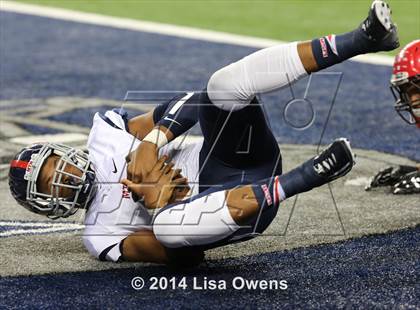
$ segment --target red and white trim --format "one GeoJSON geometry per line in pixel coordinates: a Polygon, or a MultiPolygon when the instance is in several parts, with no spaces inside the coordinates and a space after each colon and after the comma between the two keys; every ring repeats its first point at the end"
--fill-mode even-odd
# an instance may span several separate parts
{"type": "Polygon", "coordinates": [[[16,160],[12,160],[10,164],[10,167],[13,168],[18,168],[25,169],[27,168],[29,163],[28,161],[16,160]]]}
{"type": "Polygon", "coordinates": [[[334,54],[338,56],[338,53],[336,45],[336,35],[332,34],[330,35],[329,35],[325,37],[327,41],[328,42],[330,47],[334,54]]]}
{"type": "Polygon", "coordinates": [[[282,187],[279,180],[279,176],[275,176],[274,180],[273,189],[274,204],[276,205],[280,203],[282,201],[286,199],[286,196],[282,187]]]}

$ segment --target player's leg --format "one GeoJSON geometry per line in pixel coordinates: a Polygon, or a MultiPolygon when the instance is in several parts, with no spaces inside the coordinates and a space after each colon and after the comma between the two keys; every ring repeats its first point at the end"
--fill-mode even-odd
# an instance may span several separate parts
{"type": "Polygon", "coordinates": [[[208,83],[207,92],[200,96],[199,119],[205,141],[200,156],[200,191],[205,190],[207,185],[216,184],[222,174],[228,177],[222,181],[229,181],[241,179],[255,180],[281,173],[280,152],[275,139],[265,119],[263,111],[256,98],[256,94],[278,89],[300,79],[310,73],[333,65],[357,54],[395,48],[399,44],[395,28],[391,21],[389,9],[383,1],[374,1],[370,10],[368,18],[355,31],[337,36],[329,36],[309,42],[292,43],[272,47],[258,51],[214,73],[208,83]]]}
{"type": "Polygon", "coordinates": [[[121,244],[121,250],[123,261],[142,262],[149,262],[165,264],[169,261],[164,246],[158,241],[156,239],[152,231],[148,230],[141,230],[131,234],[124,239],[121,244]]]}
{"type": "Polygon", "coordinates": [[[160,242],[157,240],[153,232],[149,230],[141,230],[130,235],[123,240],[120,247],[123,261],[140,262],[149,262],[161,264],[164,264],[175,267],[192,267],[197,265],[203,261],[204,257],[203,251],[195,249],[180,249],[176,250],[167,248],[160,242]]]}
{"type": "Polygon", "coordinates": [[[154,219],[153,230],[156,237],[164,246],[171,248],[196,247],[203,249],[207,249],[251,238],[263,232],[275,217],[280,202],[295,195],[325,184],[348,173],[354,165],[354,158],[348,141],[344,139],[338,139],[318,156],[312,158],[300,166],[284,174],[258,181],[253,184],[240,186],[232,189],[211,189],[192,198],[191,200],[163,208],[154,219]]]}
{"type": "Polygon", "coordinates": [[[399,41],[396,27],[391,20],[391,10],[388,4],[381,0],[374,0],[369,11],[368,17],[360,24],[358,28],[350,32],[339,35],[332,34],[318,39],[315,39],[310,42],[313,58],[307,55],[305,45],[309,44],[308,42],[303,44],[301,48],[301,59],[310,60],[308,65],[307,72],[317,71],[326,68],[350,58],[362,54],[393,50],[399,47],[399,41]],[[315,60],[316,66],[312,66],[315,60]]]}
{"type": "Polygon", "coordinates": [[[204,138],[204,142],[200,154],[200,193],[211,186],[237,181],[236,185],[244,180],[258,180],[276,174],[281,174],[281,158],[278,144],[266,120],[262,107],[256,99],[243,109],[233,112],[225,111],[220,109],[210,101],[206,93],[203,92],[199,109],[199,122],[204,138]]]}
{"type": "Polygon", "coordinates": [[[252,101],[257,93],[262,93],[282,88],[308,74],[331,66],[357,55],[374,52],[392,50],[399,46],[396,28],[391,19],[390,7],[382,0],[375,0],[372,4],[367,18],[356,30],[340,35],[330,35],[307,42],[293,43],[276,46],[261,50],[217,71],[209,80],[207,90],[210,98],[213,103],[221,108],[229,111],[241,109],[252,101]]]}

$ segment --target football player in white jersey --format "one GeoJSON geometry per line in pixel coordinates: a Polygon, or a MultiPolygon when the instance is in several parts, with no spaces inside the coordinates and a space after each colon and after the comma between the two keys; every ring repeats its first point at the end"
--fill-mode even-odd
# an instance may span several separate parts
{"type": "MultiPolygon", "coordinates": [[[[390,80],[392,92],[396,101],[394,106],[396,111],[406,123],[413,125],[420,129],[420,40],[416,40],[406,45],[395,58],[393,69],[393,73],[390,80]]],[[[420,194],[420,163],[416,166],[400,165],[387,167],[378,172],[372,179],[366,190],[370,190],[377,187],[390,186],[393,194],[420,194]]]]}
{"type": "Polygon", "coordinates": [[[279,89],[311,73],[331,66],[359,54],[396,49],[399,44],[395,25],[391,22],[389,6],[382,1],[375,0],[369,11],[369,15],[356,30],[340,35],[331,35],[306,42],[295,42],[263,49],[215,72],[210,78],[204,91],[184,93],[157,107],[152,111],[129,120],[122,109],[95,115],[87,146],[88,153],[63,145],[51,144],[33,145],[20,151],[10,164],[9,183],[12,194],[20,204],[34,212],[55,218],[71,216],[80,208],[87,209],[83,241],[88,251],[100,260],[150,262],[191,266],[201,262],[205,250],[255,237],[263,232],[275,217],[281,201],[329,182],[348,173],[354,165],[354,158],[348,141],[342,138],[337,140],[321,153],[289,172],[282,174],[280,150],[256,98],[256,94],[279,89]],[[199,122],[204,138],[198,143],[179,146],[172,141],[199,122]]]}

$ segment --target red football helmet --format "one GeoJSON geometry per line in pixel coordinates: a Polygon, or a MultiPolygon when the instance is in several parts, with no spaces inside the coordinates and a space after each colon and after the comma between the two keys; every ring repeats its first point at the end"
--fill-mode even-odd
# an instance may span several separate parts
{"type": "Polygon", "coordinates": [[[391,90],[396,100],[394,108],[404,120],[410,124],[416,124],[420,129],[420,40],[415,40],[404,47],[395,58],[393,69],[393,73],[391,77],[391,90]]]}

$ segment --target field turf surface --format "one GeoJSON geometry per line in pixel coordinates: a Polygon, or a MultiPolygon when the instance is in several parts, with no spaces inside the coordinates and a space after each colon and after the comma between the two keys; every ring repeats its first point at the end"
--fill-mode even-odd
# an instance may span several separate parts
{"type": "MultiPolygon", "coordinates": [[[[201,28],[245,35],[276,39],[284,41],[306,40],[332,33],[341,33],[354,29],[365,17],[371,0],[358,0],[354,1],[344,0],[299,0],[295,1],[287,0],[276,1],[272,0],[254,1],[244,0],[222,1],[193,1],[189,0],[161,1],[125,0],[114,1],[110,0],[95,0],[91,1],[71,0],[25,0],[25,2],[77,10],[107,15],[201,28]]],[[[397,21],[402,46],[420,37],[420,20],[418,16],[420,9],[420,0],[388,0],[393,10],[393,18],[397,21]]],[[[391,51],[388,55],[393,55],[396,53],[391,51]]]]}
{"type": "MultiPolygon", "coordinates": [[[[346,187],[342,179],[334,184],[338,209],[333,209],[327,187],[300,199],[289,233],[283,237],[275,225],[271,235],[244,244],[221,249],[215,257],[195,270],[184,273],[175,273],[163,267],[138,264],[129,268],[98,262],[86,254],[77,233],[26,234],[0,239],[1,258],[0,308],[38,308],[55,309],[59,307],[119,308],[262,308],[390,308],[419,309],[420,242],[419,219],[414,198],[393,196],[386,192],[365,193],[362,186],[346,187]],[[251,279],[287,279],[289,290],[265,291],[196,291],[190,290],[134,291],[130,283],[132,276],[180,277],[185,275],[190,282],[193,277],[230,280],[239,275],[251,279]],[[329,244],[322,244],[322,238],[315,233],[324,228],[341,238],[350,238],[346,233],[359,232],[369,235],[329,244]],[[292,248],[293,238],[301,238],[308,247],[292,248]],[[347,232],[342,230],[337,218],[340,212],[347,232]],[[298,233],[294,235],[293,221],[298,222],[298,233]],[[348,203],[351,194],[362,198],[348,203]],[[77,268],[80,272],[68,272],[75,263],[77,268]],[[56,272],[43,274],[52,267],[56,272]]],[[[28,133],[39,134],[62,132],[47,126],[51,122],[58,122],[87,132],[93,112],[107,110],[109,100],[123,100],[126,90],[200,90],[215,70],[252,52],[255,48],[214,43],[70,22],[1,11],[0,16],[0,98],[2,117],[9,112],[29,121],[24,128],[28,133]],[[75,108],[61,111],[59,105],[70,107],[74,101],[75,108]],[[82,106],[96,100],[96,105],[82,106]]],[[[407,158],[420,161],[420,140],[415,128],[405,125],[392,108],[393,99],[387,89],[391,67],[346,61],[327,72],[343,72],[342,80],[335,102],[332,97],[336,89],[337,75],[314,75],[308,96],[315,106],[317,119],[307,131],[292,130],[282,122],[284,103],[291,99],[288,90],[262,97],[273,130],[280,143],[292,143],[303,151],[310,144],[326,143],[339,136],[348,136],[355,146],[376,157],[379,151],[399,155],[401,162],[408,162],[407,158]],[[334,104],[329,122],[325,121],[333,100],[334,104]]],[[[29,1],[35,3],[137,19],[156,21],[283,40],[302,40],[333,32],[337,33],[351,29],[365,17],[370,1],[105,1],[29,1]]],[[[419,37],[419,1],[395,1],[390,1],[400,28],[402,44],[419,37]]],[[[7,192],[6,178],[1,174],[0,190],[1,200],[0,221],[17,221],[17,227],[28,221],[46,221],[16,206],[7,192]]],[[[349,179],[365,178],[390,161],[374,160],[361,157],[369,165],[364,171],[359,164],[349,179]]],[[[293,86],[298,99],[305,92],[308,78],[293,86]]],[[[9,136],[1,136],[1,143],[9,146],[9,136]]],[[[0,233],[10,228],[2,224],[0,233]]],[[[288,221],[282,214],[277,220],[288,221]]],[[[72,127],[66,127],[62,131],[70,132],[72,127]]],[[[291,168],[289,160],[284,166],[291,168]]]]}

